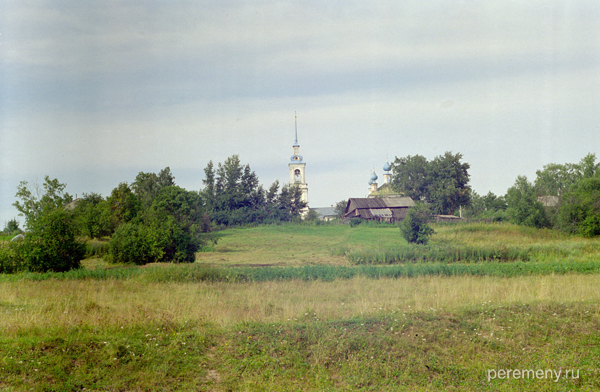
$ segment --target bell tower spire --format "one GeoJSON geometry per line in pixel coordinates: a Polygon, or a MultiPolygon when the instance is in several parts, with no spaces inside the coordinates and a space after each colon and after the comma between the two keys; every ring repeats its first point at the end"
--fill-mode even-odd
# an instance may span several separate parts
{"type": "Polygon", "coordinates": [[[295,111],[295,138],[293,147],[299,147],[297,131],[297,115],[295,111]]]}
{"type": "MultiPolygon", "coordinates": [[[[302,193],[302,200],[308,204],[308,187],[306,182],[305,173],[305,168],[306,164],[303,160],[303,157],[300,155],[299,150],[300,146],[298,142],[297,121],[297,115],[295,111],[295,137],[293,146],[294,155],[292,155],[290,163],[288,164],[290,172],[290,180],[292,186],[297,186],[301,189],[302,193]]],[[[303,214],[308,212],[308,208],[306,208],[303,214]]]]}

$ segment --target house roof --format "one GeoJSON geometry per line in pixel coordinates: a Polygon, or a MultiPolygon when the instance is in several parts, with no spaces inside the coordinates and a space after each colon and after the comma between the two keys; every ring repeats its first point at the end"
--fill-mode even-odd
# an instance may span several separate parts
{"type": "Polygon", "coordinates": [[[353,209],[374,208],[388,208],[411,207],[415,205],[413,200],[409,197],[394,197],[390,198],[349,198],[345,213],[353,209]]]}
{"type": "Polygon", "coordinates": [[[335,207],[323,207],[319,208],[310,208],[311,211],[316,211],[317,213],[320,217],[325,216],[331,216],[335,215],[335,207]]]}
{"type": "Polygon", "coordinates": [[[403,218],[406,214],[406,209],[415,205],[413,200],[409,197],[394,197],[390,198],[349,198],[344,215],[346,217],[355,216],[359,216],[366,219],[389,217],[390,213],[393,218],[403,218]]]}
{"type": "Polygon", "coordinates": [[[359,217],[365,219],[377,219],[385,218],[383,219],[403,220],[406,216],[409,208],[398,208],[368,209],[356,209],[349,212],[343,216],[349,218],[355,217],[359,217]]]}

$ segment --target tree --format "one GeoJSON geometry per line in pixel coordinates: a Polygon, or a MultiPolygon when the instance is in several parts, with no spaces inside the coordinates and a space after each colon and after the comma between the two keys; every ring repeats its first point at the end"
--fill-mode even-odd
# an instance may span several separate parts
{"type": "Polygon", "coordinates": [[[109,215],[104,218],[110,221],[111,233],[120,225],[131,221],[138,216],[141,210],[140,202],[127,183],[123,182],[113,189],[110,196],[107,199],[106,209],[105,209],[104,213],[109,215]]]}
{"type": "Polygon", "coordinates": [[[345,212],[347,205],[348,201],[346,200],[342,200],[335,204],[334,213],[337,218],[341,218],[345,212]]]}
{"type": "Polygon", "coordinates": [[[161,240],[165,260],[177,262],[194,262],[195,254],[205,242],[203,238],[203,233],[207,233],[211,228],[205,224],[205,214],[202,207],[203,203],[198,193],[192,192],[176,186],[163,188],[156,198],[146,218],[149,226],[164,234],[161,240]]]}
{"type": "Polygon", "coordinates": [[[511,221],[519,225],[541,228],[548,227],[550,223],[546,215],[543,205],[537,199],[536,193],[533,185],[529,182],[525,176],[518,176],[513,186],[508,189],[506,197],[507,209],[506,211],[511,221]]]}
{"type": "Polygon", "coordinates": [[[595,154],[587,154],[579,163],[575,164],[570,163],[564,164],[558,164],[552,163],[544,166],[542,170],[536,171],[535,189],[538,196],[562,196],[563,193],[567,192],[572,185],[585,178],[600,177],[600,163],[596,163],[596,158],[595,154]]]}
{"type": "Polygon", "coordinates": [[[302,191],[297,185],[286,185],[282,187],[277,203],[279,211],[279,219],[283,221],[289,221],[300,218],[302,211],[306,208],[307,204],[302,199],[302,191]]]}
{"type": "Polygon", "coordinates": [[[405,219],[400,224],[400,230],[403,237],[410,243],[423,244],[427,244],[431,235],[434,234],[434,230],[428,225],[430,214],[428,206],[423,203],[416,203],[415,206],[410,208],[405,219]]]}
{"type": "Polygon", "coordinates": [[[14,219],[9,220],[5,227],[4,232],[7,234],[11,235],[15,235],[21,233],[21,230],[19,226],[20,222],[15,219],[17,218],[12,218],[14,219]]]}
{"type": "Polygon", "coordinates": [[[443,155],[437,156],[429,163],[425,157],[419,155],[396,159],[392,165],[392,187],[397,192],[402,193],[416,201],[421,201],[429,203],[434,213],[443,214],[452,214],[461,206],[467,206],[470,202],[469,173],[470,164],[461,162],[463,155],[447,152],[443,155]]]}
{"type": "Polygon", "coordinates": [[[558,225],[560,229],[569,233],[580,234],[587,237],[591,237],[600,235],[600,178],[584,178],[570,187],[569,191],[564,194],[561,198],[561,204],[558,215],[558,225]]]}
{"type": "Polygon", "coordinates": [[[159,233],[153,231],[145,225],[128,222],[117,227],[110,240],[109,245],[108,261],[115,263],[119,263],[143,265],[161,260],[163,256],[163,252],[159,244],[159,233]]]}
{"type": "Polygon", "coordinates": [[[77,203],[73,211],[74,221],[78,228],[81,235],[91,238],[97,238],[110,235],[112,233],[110,220],[105,212],[107,201],[99,194],[93,192],[89,194],[84,193],[82,197],[77,203]]]}
{"type": "Polygon", "coordinates": [[[46,175],[42,185],[43,191],[37,183],[31,190],[27,181],[21,181],[17,189],[16,197],[22,201],[16,201],[13,205],[19,211],[19,215],[25,217],[25,225],[29,228],[37,218],[48,212],[60,207],[64,206],[73,200],[72,196],[65,192],[66,184],[61,183],[56,179],[51,179],[46,175]]]}
{"type": "Polygon", "coordinates": [[[214,207],[216,197],[215,182],[215,176],[214,165],[211,159],[204,170],[205,174],[205,179],[203,179],[204,189],[200,191],[205,203],[207,210],[212,211],[214,207]]]}
{"type": "Polygon", "coordinates": [[[468,205],[470,201],[470,187],[468,186],[469,178],[468,170],[470,166],[468,163],[461,163],[462,153],[453,154],[447,151],[444,155],[437,156],[430,164],[430,169],[428,175],[428,180],[429,186],[427,190],[427,197],[433,211],[439,214],[453,214],[459,207],[468,205]]]}
{"type": "Polygon", "coordinates": [[[159,194],[160,190],[168,186],[175,186],[174,176],[171,173],[170,168],[166,167],[157,174],[141,172],[137,174],[135,181],[132,183],[131,188],[138,198],[142,209],[148,209],[152,204],[154,200],[159,194]]]}
{"type": "Polygon", "coordinates": [[[392,176],[391,183],[393,188],[416,201],[426,201],[428,197],[429,178],[429,163],[426,158],[420,155],[410,156],[403,158],[396,158],[392,165],[392,176]]]}

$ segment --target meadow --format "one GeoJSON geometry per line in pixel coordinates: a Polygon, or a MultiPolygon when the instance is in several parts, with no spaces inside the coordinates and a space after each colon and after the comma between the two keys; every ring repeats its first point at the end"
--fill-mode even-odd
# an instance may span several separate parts
{"type": "Polygon", "coordinates": [[[434,225],[436,231],[425,257],[402,260],[399,254],[412,248],[400,238],[398,227],[383,225],[287,225],[229,229],[219,233],[220,239],[211,251],[199,253],[195,264],[134,267],[108,264],[100,258],[86,259],[82,269],[65,273],[0,275],[0,390],[190,391],[391,390],[543,390],[598,390],[600,386],[600,290],[599,241],[503,224],[434,225]],[[560,370],[561,377],[497,377],[500,370],[560,370]],[[448,256],[457,250],[476,249],[469,257],[448,256]],[[500,250],[517,253],[516,257],[506,257],[500,250]]]}

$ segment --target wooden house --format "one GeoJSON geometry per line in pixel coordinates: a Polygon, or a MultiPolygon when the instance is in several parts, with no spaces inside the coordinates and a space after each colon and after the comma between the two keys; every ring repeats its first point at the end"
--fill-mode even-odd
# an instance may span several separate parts
{"type": "Polygon", "coordinates": [[[398,222],[405,218],[409,208],[415,205],[413,200],[409,197],[385,197],[381,198],[349,198],[344,214],[341,218],[359,218],[367,220],[373,220],[389,222],[398,222]]]}

